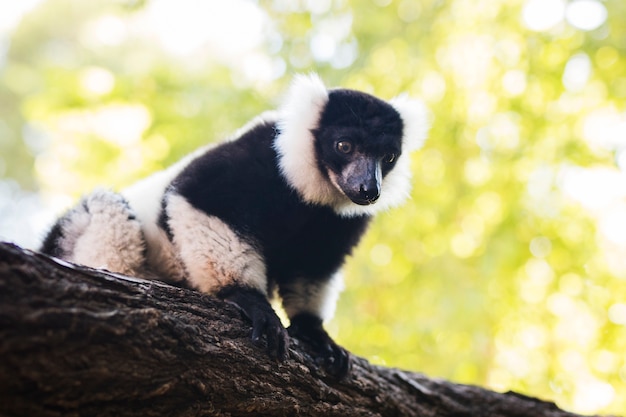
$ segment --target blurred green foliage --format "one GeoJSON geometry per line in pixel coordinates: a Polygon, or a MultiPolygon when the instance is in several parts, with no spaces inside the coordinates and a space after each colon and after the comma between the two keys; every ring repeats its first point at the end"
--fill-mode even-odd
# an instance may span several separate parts
{"type": "Polygon", "coordinates": [[[529,1],[433,0],[314,1],[278,0],[207,2],[196,11],[191,0],[163,10],[165,2],[50,0],[39,3],[6,35],[6,54],[0,62],[0,175],[42,195],[45,201],[66,203],[99,184],[121,187],[173,162],[202,144],[223,139],[263,110],[274,109],[294,72],[318,71],[328,84],[360,89],[388,98],[405,91],[422,98],[431,110],[432,126],[427,144],[413,159],[415,179],[412,200],[402,208],[380,216],[346,267],[346,289],[329,329],[346,348],[375,362],[501,390],[514,390],[552,400],[577,412],[624,412],[626,403],[626,241],[613,233],[624,229],[624,176],[618,167],[626,141],[626,3],[620,0],[529,1]],[[161,6],[160,34],[184,36],[187,19],[191,33],[186,45],[221,21],[210,18],[218,5],[243,8],[218,26],[224,35],[188,51],[168,51],[167,41],[150,31],[148,15],[161,6]],[[257,37],[247,45],[234,37],[257,37]],[[177,19],[175,10],[193,9],[177,19]]]}

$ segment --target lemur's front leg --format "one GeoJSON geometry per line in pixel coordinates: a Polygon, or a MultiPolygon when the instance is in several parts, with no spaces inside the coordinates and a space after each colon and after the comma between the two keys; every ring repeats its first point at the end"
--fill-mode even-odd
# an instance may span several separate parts
{"type": "Polygon", "coordinates": [[[267,338],[269,356],[282,361],[286,358],[289,340],[287,332],[269,303],[267,293],[268,286],[264,259],[251,241],[238,234],[227,224],[219,218],[208,214],[192,206],[184,197],[173,192],[166,196],[166,222],[172,237],[172,241],[185,267],[190,286],[207,293],[213,294],[238,306],[252,323],[252,341],[258,345],[264,334],[267,338]]]}
{"type": "Polygon", "coordinates": [[[314,350],[316,355],[315,359],[330,374],[340,379],[344,378],[350,370],[350,356],[348,352],[336,343],[332,339],[323,327],[323,320],[331,318],[334,312],[336,302],[342,286],[341,278],[338,274],[328,279],[297,279],[289,283],[282,283],[279,289],[283,302],[284,307],[290,319],[291,324],[288,330],[290,336],[297,338],[309,344],[314,350]]]}
{"type": "Polygon", "coordinates": [[[256,345],[260,345],[262,336],[266,334],[267,342],[267,348],[269,356],[282,361],[286,359],[289,342],[289,337],[286,330],[265,296],[256,290],[252,289],[237,287],[227,287],[216,294],[225,300],[233,303],[239,308],[252,323],[252,342],[256,345]]]}

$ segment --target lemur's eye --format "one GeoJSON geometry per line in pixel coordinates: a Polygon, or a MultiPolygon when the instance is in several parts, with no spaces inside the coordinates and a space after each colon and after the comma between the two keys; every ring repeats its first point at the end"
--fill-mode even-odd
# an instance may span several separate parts
{"type": "Polygon", "coordinates": [[[350,153],[352,151],[353,147],[352,143],[348,141],[342,140],[343,141],[339,141],[336,145],[336,149],[340,152],[346,154],[350,153]]]}
{"type": "Polygon", "coordinates": [[[396,158],[396,154],[394,153],[388,153],[383,157],[383,161],[386,163],[390,164],[394,162],[396,158]]]}

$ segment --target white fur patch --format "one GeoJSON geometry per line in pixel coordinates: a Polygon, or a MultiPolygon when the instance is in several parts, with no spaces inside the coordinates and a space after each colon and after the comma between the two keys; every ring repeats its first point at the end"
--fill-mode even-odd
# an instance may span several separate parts
{"type": "Polygon", "coordinates": [[[167,196],[167,213],[169,217],[169,226],[172,232],[174,244],[188,274],[188,279],[193,286],[203,292],[214,293],[229,285],[247,286],[258,290],[267,296],[267,283],[265,263],[258,251],[249,243],[241,239],[226,223],[214,216],[210,216],[195,208],[182,196],[172,193],[167,196]]]}
{"type": "Polygon", "coordinates": [[[402,94],[388,101],[400,115],[403,123],[403,132],[402,147],[404,152],[410,152],[419,149],[423,144],[426,138],[429,126],[426,108],[422,101],[411,98],[406,94],[402,94]]]}
{"type": "Polygon", "coordinates": [[[314,137],[311,130],[317,127],[321,113],[328,100],[328,91],[319,77],[313,73],[309,75],[296,75],[283,103],[278,112],[280,133],[275,140],[274,146],[279,156],[280,170],[292,188],[296,190],[304,201],[308,203],[335,206],[338,202],[338,193],[336,189],[323,175],[320,171],[316,161],[314,145],[314,137]]]}
{"type": "Polygon", "coordinates": [[[288,284],[288,291],[283,297],[283,306],[288,316],[293,317],[299,313],[305,312],[315,315],[325,321],[331,319],[334,315],[339,296],[344,287],[342,274],[338,271],[327,282],[313,281],[302,279],[295,279],[292,283],[288,284]]]}
{"type": "Polygon", "coordinates": [[[139,221],[128,219],[131,212],[126,203],[120,195],[109,190],[99,189],[86,196],[62,219],[63,235],[59,243],[65,259],[83,265],[129,275],[140,275],[144,264],[144,242],[139,221]]]}

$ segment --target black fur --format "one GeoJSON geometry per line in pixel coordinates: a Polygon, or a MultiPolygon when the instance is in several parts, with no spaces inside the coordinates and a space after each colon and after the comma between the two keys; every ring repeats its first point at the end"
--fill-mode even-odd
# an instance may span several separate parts
{"type": "Polygon", "coordinates": [[[63,220],[58,220],[47,233],[40,248],[40,251],[45,254],[56,257],[61,257],[63,254],[60,246],[59,245],[60,240],[63,238],[63,228],[61,222],[63,220]]]}
{"type": "MultiPolygon", "coordinates": [[[[318,161],[322,170],[329,165],[337,170],[341,166],[342,160],[341,156],[334,152],[334,145],[337,140],[344,137],[350,138],[363,154],[381,157],[392,151],[396,156],[400,156],[402,143],[403,123],[397,111],[387,103],[373,96],[352,90],[336,89],[329,92],[329,99],[321,115],[319,126],[314,131],[317,140],[315,144],[319,157],[318,161]]],[[[395,163],[382,165],[383,177],[392,169],[395,163]]]]}
{"type": "Polygon", "coordinates": [[[252,129],[236,141],[223,143],[195,160],[174,180],[172,187],[176,192],[186,198],[193,206],[210,215],[216,216],[227,223],[245,240],[258,246],[266,262],[269,286],[291,280],[295,277],[325,280],[338,269],[359,240],[366,228],[370,216],[341,217],[328,207],[310,205],[302,202],[297,193],[288,186],[278,169],[277,155],[272,145],[276,134],[276,126],[272,123],[264,123],[252,129]]]}
{"type": "Polygon", "coordinates": [[[167,214],[166,205],[167,189],[166,191],[161,199],[160,204],[160,210],[159,215],[157,220],[157,224],[166,234],[171,243],[173,240],[173,234],[170,227],[168,222],[169,218],[167,214]]]}

